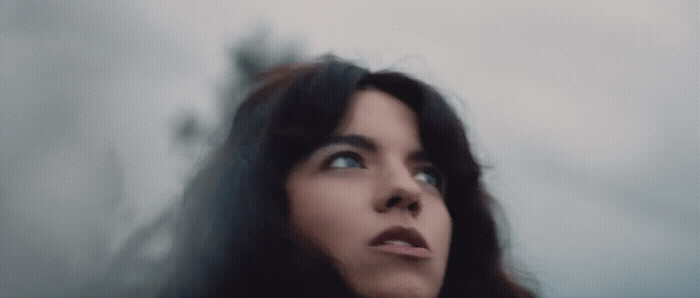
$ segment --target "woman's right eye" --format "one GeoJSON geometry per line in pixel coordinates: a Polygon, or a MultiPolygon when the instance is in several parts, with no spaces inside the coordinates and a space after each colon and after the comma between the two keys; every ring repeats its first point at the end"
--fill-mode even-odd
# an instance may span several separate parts
{"type": "Polygon", "coordinates": [[[364,167],[362,164],[362,159],[359,154],[353,152],[347,151],[349,152],[343,152],[337,153],[331,156],[328,160],[326,164],[326,168],[345,168],[360,167],[360,168],[364,167]]]}

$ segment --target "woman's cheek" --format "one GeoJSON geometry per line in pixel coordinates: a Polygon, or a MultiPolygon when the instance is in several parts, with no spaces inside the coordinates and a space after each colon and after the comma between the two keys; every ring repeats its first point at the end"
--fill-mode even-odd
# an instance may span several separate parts
{"type": "Polygon", "coordinates": [[[371,195],[369,190],[372,186],[367,178],[356,175],[347,175],[347,173],[336,173],[328,175],[320,175],[310,179],[299,179],[293,188],[289,189],[291,211],[293,220],[297,226],[306,227],[316,230],[334,226],[340,222],[348,220],[350,216],[369,207],[371,195]]]}

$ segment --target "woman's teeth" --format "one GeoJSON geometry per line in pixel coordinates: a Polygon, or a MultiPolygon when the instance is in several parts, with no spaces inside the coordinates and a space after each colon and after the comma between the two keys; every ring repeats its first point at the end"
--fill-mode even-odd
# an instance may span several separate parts
{"type": "Polygon", "coordinates": [[[383,242],[385,243],[383,244],[390,245],[400,245],[412,247],[414,246],[409,243],[404,241],[398,240],[388,240],[383,242]]]}

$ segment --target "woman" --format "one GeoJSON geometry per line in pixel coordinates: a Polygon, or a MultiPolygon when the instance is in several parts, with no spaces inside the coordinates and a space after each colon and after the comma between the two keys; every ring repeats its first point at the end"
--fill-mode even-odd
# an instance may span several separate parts
{"type": "Polygon", "coordinates": [[[182,296],[222,295],[259,296],[532,296],[530,292],[513,281],[503,269],[494,220],[490,209],[491,201],[480,183],[480,168],[472,154],[461,122],[442,97],[430,86],[396,72],[371,72],[333,57],[326,57],[317,62],[282,66],[268,71],[261,76],[237,111],[229,137],[187,189],[179,229],[177,266],[167,293],[182,296]]]}

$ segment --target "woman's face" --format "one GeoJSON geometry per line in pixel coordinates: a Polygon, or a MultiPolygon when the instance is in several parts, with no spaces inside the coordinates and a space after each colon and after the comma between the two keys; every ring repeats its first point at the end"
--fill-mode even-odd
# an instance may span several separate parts
{"type": "Polygon", "coordinates": [[[424,158],[417,125],[417,117],[409,107],[393,96],[375,89],[356,91],[348,111],[331,140],[294,167],[288,178],[286,187],[289,198],[292,221],[298,232],[320,245],[333,259],[344,278],[357,293],[364,296],[438,296],[446,269],[452,229],[452,222],[441,193],[444,181],[438,169],[424,158]]]}

